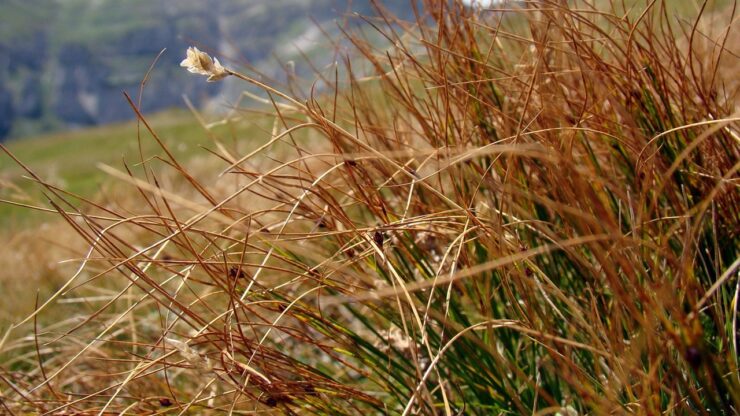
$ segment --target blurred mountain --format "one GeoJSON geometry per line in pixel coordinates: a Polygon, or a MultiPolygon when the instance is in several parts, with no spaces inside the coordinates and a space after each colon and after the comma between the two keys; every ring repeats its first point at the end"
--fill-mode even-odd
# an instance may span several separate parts
{"type": "MultiPolygon", "coordinates": [[[[137,96],[141,80],[161,50],[167,48],[153,72],[144,92],[143,107],[146,112],[183,105],[183,93],[198,105],[219,94],[226,83],[207,83],[178,67],[188,45],[196,45],[235,66],[245,62],[263,72],[277,76],[281,72],[275,56],[288,60],[299,56],[298,48],[319,61],[331,59],[330,48],[322,47],[322,33],[315,24],[337,31],[334,21],[355,12],[371,16],[374,11],[369,0],[6,0],[0,1],[0,137],[23,136],[66,127],[102,124],[132,118],[133,113],[120,92],[127,90],[132,97],[137,96]]],[[[387,1],[386,7],[396,14],[411,14],[407,0],[387,1]]]]}

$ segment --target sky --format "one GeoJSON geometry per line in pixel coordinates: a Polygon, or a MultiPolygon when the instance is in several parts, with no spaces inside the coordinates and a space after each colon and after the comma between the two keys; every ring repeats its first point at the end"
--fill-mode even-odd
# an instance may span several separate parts
{"type": "Polygon", "coordinates": [[[484,7],[490,7],[495,4],[500,2],[500,0],[463,0],[463,3],[470,5],[478,5],[484,7]]]}

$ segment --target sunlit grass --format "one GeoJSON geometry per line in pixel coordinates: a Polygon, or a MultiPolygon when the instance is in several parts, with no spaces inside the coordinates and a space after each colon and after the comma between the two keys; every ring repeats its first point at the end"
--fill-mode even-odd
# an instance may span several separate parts
{"type": "MultiPolygon", "coordinates": [[[[100,169],[101,164],[120,167],[124,161],[136,172],[144,154],[148,158],[161,156],[157,143],[144,127],[134,121],[124,123],[14,140],[4,144],[14,155],[43,179],[62,187],[70,193],[89,197],[98,193],[102,186],[110,182],[112,178],[100,169]]],[[[196,155],[205,154],[203,149],[214,147],[214,138],[224,140],[229,143],[250,142],[260,130],[259,116],[250,121],[242,121],[212,128],[207,134],[202,126],[188,111],[174,110],[156,114],[149,120],[160,138],[178,158],[186,161],[196,155]]],[[[27,203],[44,202],[39,193],[40,189],[32,180],[26,179],[29,175],[7,155],[1,155],[0,160],[0,178],[7,183],[0,190],[0,194],[5,199],[12,198],[16,200],[27,198],[27,203]]],[[[40,213],[6,204],[0,204],[0,228],[8,227],[17,229],[27,225],[29,220],[38,221],[40,213]]]]}
{"type": "MultiPolygon", "coordinates": [[[[347,32],[353,51],[342,77],[322,79],[323,95],[305,100],[229,68],[229,75],[261,87],[274,103],[274,113],[240,145],[237,134],[213,142],[211,157],[188,160],[173,152],[179,141],[163,141],[146,150],[139,172],[112,171],[118,196],[80,202],[80,212],[65,208],[59,213],[90,249],[76,259],[87,263],[37,313],[42,318],[74,298],[76,315],[32,327],[33,315],[3,345],[2,397],[5,407],[27,412],[69,411],[170,414],[196,413],[343,414],[525,414],[735,414],[740,406],[737,354],[738,257],[740,217],[737,80],[731,69],[740,57],[732,13],[681,19],[663,9],[665,2],[634,3],[644,10],[627,16],[607,7],[576,6],[553,0],[508,9],[507,17],[434,2],[413,23],[376,19],[374,28],[389,40],[382,46],[347,32]]],[[[71,198],[42,183],[55,208],[71,198]]],[[[152,134],[168,129],[153,122],[152,134]]]]}

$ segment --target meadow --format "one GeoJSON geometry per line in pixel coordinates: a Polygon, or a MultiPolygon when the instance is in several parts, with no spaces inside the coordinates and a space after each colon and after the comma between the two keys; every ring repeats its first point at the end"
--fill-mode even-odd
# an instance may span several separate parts
{"type": "Polygon", "coordinates": [[[6,331],[0,341],[0,407],[10,414],[421,414],[426,415],[737,414],[740,404],[738,357],[740,106],[737,99],[740,44],[735,2],[605,2],[544,0],[496,5],[479,12],[455,2],[426,1],[416,11],[417,21],[401,21],[386,13],[369,21],[372,33],[347,30],[340,47],[351,51],[335,68],[319,69],[312,89],[261,81],[260,75],[217,65],[206,55],[188,55],[189,68],[216,81],[229,76],[261,90],[256,107],[239,108],[219,123],[209,123],[197,112],[140,116],[135,123],[7,144],[3,161],[3,238],[17,245],[0,257],[6,331]],[[63,266],[48,266],[64,257],[63,266]]]}

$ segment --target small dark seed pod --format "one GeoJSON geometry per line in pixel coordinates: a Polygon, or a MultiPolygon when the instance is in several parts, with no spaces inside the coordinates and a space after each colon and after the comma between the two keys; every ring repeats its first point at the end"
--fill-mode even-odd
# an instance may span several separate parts
{"type": "Polygon", "coordinates": [[[382,249],[383,248],[384,238],[383,234],[379,231],[375,231],[375,232],[373,236],[374,241],[377,246],[382,249]]]}
{"type": "Polygon", "coordinates": [[[236,266],[232,266],[229,270],[229,277],[235,279],[245,278],[245,274],[243,270],[236,266]]]}
{"type": "Polygon", "coordinates": [[[694,368],[698,368],[702,361],[702,357],[701,352],[697,347],[691,346],[686,349],[685,354],[685,358],[688,363],[694,368]]]}

